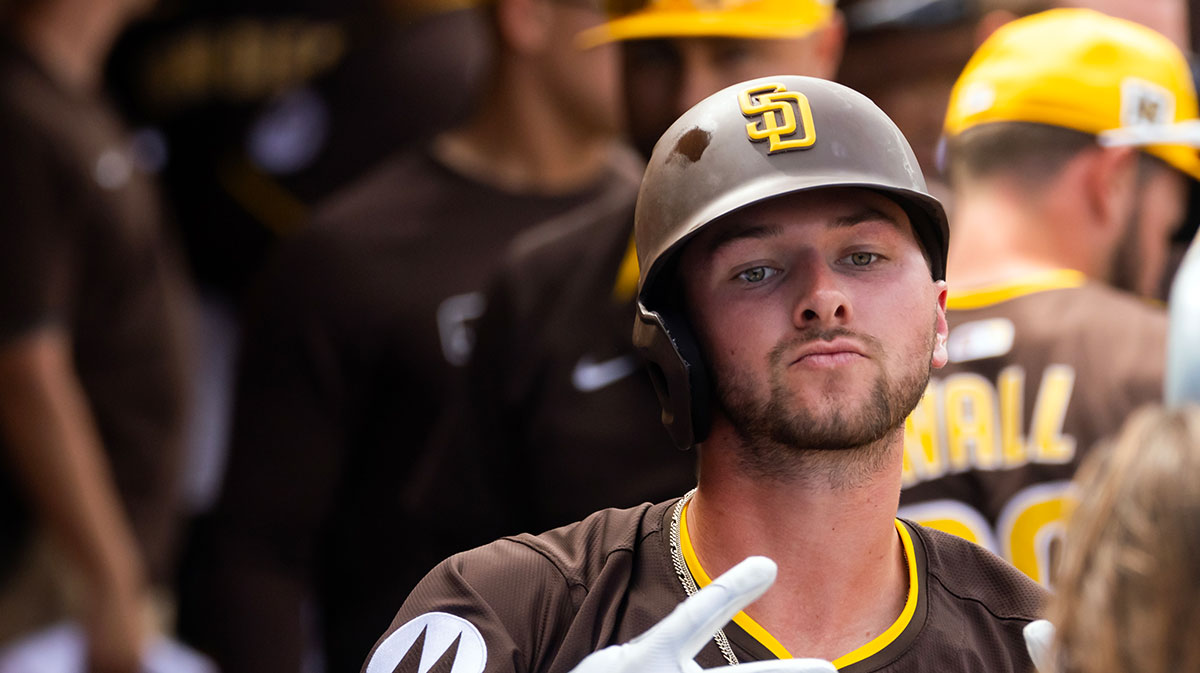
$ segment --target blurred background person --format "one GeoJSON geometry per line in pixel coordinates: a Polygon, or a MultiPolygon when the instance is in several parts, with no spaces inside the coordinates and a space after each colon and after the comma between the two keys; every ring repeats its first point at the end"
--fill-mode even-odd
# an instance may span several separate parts
{"type": "MultiPolygon", "coordinates": [[[[844,0],[841,5],[847,18],[848,38],[846,53],[837,79],[866,94],[892,117],[912,143],[931,189],[952,209],[951,194],[945,183],[939,152],[945,108],[954,82],[979,44],[998,27],[1015,18],[1058,7],[1091,8],[1116,17],[1138,22],[1165,35],[1192,59],[1193,17],[1188,0],[929,0],[914,2],[893,0],[844,0]]],[[[1195,235],[1200,217],[1190,217],[1173,236],[1172,255],[1163,271],[1161,286],[1154,289],[1154,297],[1165,299],[1165,291],[1188,241],[1195,235]]]]}
{"type": "Polygon", "coordinates": [[[0,488],[0,642],[63,619],[79,620],[87,639],[87,660],[91,671],[139,672],[143,652],[156,631],[169,628],[166,588],[170,586],[179,511],[178,485],[187,405],[190,295],[183,267],[145,156],[104,96],[101,65],[120,29],[148,7],[142,0],[33,0],[0,3],[0,128],[3,241],[0,245],[0,488]]]}
{"type": "MultiPolygon", "coordinates": [[[[304,652],[320,646],[326,670],[354,670],[411,587],[429,566],[424,540],[413,532],[401,495],[411,487],[412,466],[442,408],[442,396],[471,352],[474,321],[483,309],[482,285],[504,246],[520,230],[548,220],[572,221],[614,200],[632,201],[641,167],[619,140],[615,53],[610,49],[580,51],[573,41],[578,32],[603,20],[602,12],[586,3],[555,0],[497,0],[486,8],[493,53],[485,89],[464,122],[386,160],[321,204],[309,225],[285,242],[266,269],[247,307],[231,451],[221,499],[214,512],[204,567],[190,611],[196,642],[213,653],[226,671],[299,670],[304,652]]],[[[435,109],[441,101],[423,96],[406,104],[435,109]]]]}
{"type": "Polygon", "coordinates": [[[1197,100],[1186,58],[1167,37],[1137,24],[1084,9],[1058,9],[1020,18],[996,30],[973,56],[954,87],[945,121],[955,237],[948,264],[949,365],[935,378],[909,421],[902,515],[983,543],[1039,581],[1048,582],[1053,549],[1065,515],[1068,482],[1089,446],[1116,430],[1131,409],[1161,398],[1166,314],[1137,295],[1153,295],[1166,260],[1169,238],[1184,217],[1189,185],[1200,176],[1200,159],[1193,145],[1164,137],[1197,121],[1197,100]],[[1137,137],[1113,147],[1128,132],[1137,137]]]}
{"type": "MultiPolygon", "coordinates": [[[[448,415],[410,498],[415,509],[423,502],[445,502],[444,492],[471,493],[459,508],[432,510],[422,534],[431,537],[457,536],[443,543],[448,552],[489,541],[500,535],[524,531],[537,532],[575,521],[598,509],[666,499],[694,485],[694,457],[674,448],[659,416],[655,392],[631,341],[638,270],[632,240],[634,199],[631,195],[576,221],[548,223],[519,236],[489,288],[486,310],[477,328],[478,344],[454,412],[448,415]]],[[[620,47],[625,121],[636,149],[647,158],[660,135],[689,107],[727,85],[768,74],[834,75],[844,39],[841,20],[831,3],[814,0],[761,0],[718,4],[688,0],[656,0],[612,5],[611,21],[579,37],[594,50],[613,43],[620,47]]]]}
{"type": "Polygon", "coordinates": [[[175,211],[202,308],[197,337],[202,362],[196,402],[199,419],[189,435],[185,495],[190,512],[203,512],[215,501],[228,440],[239,310],[250,282],[275,244],[303,228],[314,204],[385,157],[459,123],[476,102],[493,48],[485,9],[472,0],[358,0],[353,2],[252,0],[237,3],[162,0],[154,11],[122,34],[105,69],[119,105],[139,127],[139,136],[153,153],[175,211]],[[438,100],[437,106],[413,103],[425,99],[438,100]]]}
{"type": "Polygon", "coordinates": [[[462,122],[477,102],[496,50],[487,9],[474,0],[332,0],[213,2],[161,0],[152,13],[122,33],[105,71],[119,105],[139,127],[138,136],[159,167],[178,219],[190,269],[199,291],[200,311],[194,337],[200,366],[194,385],[193,422],[186,440],[183,504],[196,536],[185,534],[178,584],[184,604],[179,629],[185,639],[210,628],[194,622],[187,600],[204,587],[198,579],[211,565],[203,532],[220,487],[229,442],[236,353],[240,337],[239,315],[249,286],[272,249],[304,228],[316,203],[381,160],[462,122]]]}
{"type": "Polygon", "coordinates": [[[941,179],[936,154],[942,133],[942,122],[952,86],[978,45],[999,26],[1019,17],[1059,7],[1089,8],[1142,24],[1164,34],[1182,50],[1191,53],[1189,0],[925,0],[907,3],[896,0],[843,0],[841,6],[846,18],[848,32],[846,53],[837,77],[863,91],[893,117],[912,142],[928,178],[941,179]]]}
{"type": "Polygon", "coordinates": [[[1200,585],[1200,533],[1197,529],[1197,514],[1200,510],[1200,489],[1194,476],[1200,471],[1200,409],[1194,403],[1176,408],[1146,407],[1133,414],[1114,440],[1096,447],[1081,468],[1075,482],[1079,500],[1066,533],[1055,595],[1049,603],[1047,616],[1056,627],[1056,641],[1052,651],[1053,671],[1061,673],[1162,673],[1200,670],[1200,649],[1193,634],[1200,625],[1200,602],[1196,601],[1195,588],[1200,585]]]}
{"type": "Polygon", "coordinates": [[[160,130],[165,147],[164,181],[177,208],[191,265],[205,295],[238,302],[274,244],[307,224],[314,204],[385,157],[462,121],[475,103],[491,64],[493,45],[485,10],[475,0],[302,0],[248,0],[241,2],[162,0],[153,13],[124,32],[105,68],[121,105],[137,123],[160,130]],[[435,99],[437,106],[415,103],[435,99]]]}

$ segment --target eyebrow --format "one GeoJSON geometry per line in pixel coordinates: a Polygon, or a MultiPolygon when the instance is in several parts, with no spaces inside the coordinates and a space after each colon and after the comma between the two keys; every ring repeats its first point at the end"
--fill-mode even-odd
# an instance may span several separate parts
{"type": "Polygon", "coordinates": [[[782,231],[782,227],[775,225],[760,225],[746,224],[725,229],[716,233],[707,246],[707,251],[710,256],[722,248],[738,240],[749,239],[764,239],[779,235],[782,231]]]}
{"type": "Polygon", "coordinates": [[[831,228],[842,228],[851,227],[865,222],[874,221],[883,221],[888,223],[897,228],[900,228],[900,223],[892,216],[872,207],[864,207],[863,209],[851,214],[835,218],[831,224],[831,228]]]}
{"type": "MultiPolygon", "coordinates": [[[[765,239],[781,234],[783,227],[776,225],[742,224],[717,232],[707,246],[707,253],[711,256],[722,248],[736,241],[746,239],[765,239]]],[[[900,222],[894,217],[875,208],[867,206],[848,215],[837,217],[829,224],[829,228],[849,228],[865,222],[880,221],[887,223],[898,229],[902,227],[900,222]]]]}

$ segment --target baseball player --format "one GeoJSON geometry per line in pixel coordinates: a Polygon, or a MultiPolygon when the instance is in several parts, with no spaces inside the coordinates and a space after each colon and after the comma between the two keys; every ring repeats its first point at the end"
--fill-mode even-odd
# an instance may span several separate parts
{"type": "MultiPolygon", "coordinates": [[[[426,568],[446,553],[425,552],[429,539],[414,533],[413,512],[402,501],[452,382],[460,375],[473,343],[472,325],[485,305],[482,290],[499,254],[517,232],[545,221],[578,219],[614,200],[628,201],[636,191],[639,164],[618,140],[619,117],[615,52],[577,50],[573,35],[605,20],[598,7],[559,0],[498,0],[488,10],[496,62],[485,94],[464,122],[426,142],[393,155],[321,205],[307,229],[288,240],[265,270],[246,311],[228,468],[221,497],[212,516],[210,552],[197,586],[194,619],[205,620],[212,652],[224,671],[298,670],[317,633],[327,670],[352,670],[426,568]],[[317,628],[307,628],[304,606],[310,606],[317,628]],[[409,535],[386,534],[402,520],[409,535]]],[[[442,102],[432,97],[413,104],[437,106],[442,102]]]]}
{"type": "Polygon", "coordinates": [[[981,46],[956,83],[947,113],[948,165],[955,206],[955,244],[947,274],[956,286],[947,299],[949,365],[934,380],[908,423],[902,515],[985,544],[1037,580],[1048,581],[1054,543],[1061,530],[1069,482],[1083,454],[1099,439],[1116,431],[1134,407],[1161,398],[1166,317],[1161,309],[1113,286],[1153,295],[1165,264],[1169,237],[1184,216],[1187,184],[1200,175],[1196,149],[1167,135],[1179,123],[1195,123],[1198,105],[1187,62],[1173,43],[1149,28],[1087,10],[1061,8],[1017,20],[998,30],[981,46]]]}
{"type": "Polygon", "coordinates": [[[128,673],[144,670],[145,656],[165,628],[181,517],[185,430],[189,420],[193,346],[192,291],[157,180],[124,120],[104,94],[103,65],[118,34],[145,12],[144,2],[37,1],[0,3],[0,218],[0,650],[41,635],[47,627],[73,620],[87,643],[76,659],[91,672],[128,673]]]}
{"type": "MultiPolygon", "coordinates": [[[[1056,663],[1074,660],[1084,670],[1098,670],[1112,662],[1149,653],[1159,666],[1178,667],[1178,658],[1171,649],[1174,643],[1191,639],[1188,630],[1173,630],[1173,624],[1187,624],[1170,611],[1190,608],[1175,606],[1175,593],[1148,606],[1156,630],[1135,633],[1127,625],[1146,622],[1147,612],[1121,615],[1107,608],[1121,601],[1144,597],[1155,587],[1184,587],[1169,571],[1196,566],[1184,558],[1194,547],[1194,541],[1174,534],[1157,540],[1167,548],[1152,557],[1164,566],[1149,571],[1114,562],[1131,553],[1144,554],[1148,541],[1142,521],[1154,521],[1156,529],[1175,530],[1186,524],[1162,525],[1162,519],[1188,510],[1162,496],[1163,489],[1185,499],[1191,490],[1190,478],[1178,479],[1174,475],[1191,475],[1182,463],[1190,460],[1196,436],[1197,405],[1200,401],[1200,310],[1200,239],[1193,239],[1170,288],[1164,408],[1153,406],[1133,413],[1104,455],[1094,456],[1090,475],[1086,466],[1077,477],[1082,488],[1104,489],[1108,496],[1093,499],[1074,515],[1071,525],[1077,533],[1066,541],[1071,551],[1062,563],[1067,572],[1063,588],[1048,609],[1066,631],[1055,644],[1056,626],[1044,619],[1032,623],[1024,629],[1032,660],[1042,673],[1060,670],[1056,663]],[[1117,636],[1102,649],[1092,649],[1101,628],[1117,636]],[[1099,545],[1107,547],[1101,563],[1088,562],[1099,545]],[[1160,454],[1157,460],[1147,461],[1148,452],[1160,454]],[[1101,593],[1089,588],[1097,585],[1105,588],[1101,593]]],[[[1179,141],[1200,146],[1200,128],[1193,124],[1156,130],[1179,141]]]]}
{"type": "MultiPolygon", "coordinates": [[[[921,396],[931,369],[947,360],[944,275],[948,233],[943,207],[927,191],[912,151],[894,124],[868,99],[839,84],[802,76],[778,76],[737,83],[699,102],[670,127],[654,148],[640,191],[634,221],[640,273],[634,341],[650,365],[668,431],[679,447],[698,446],[699,485],[684,496],[622,510],[610,509],[539,536],[522,534],[453,556],[435,568],[414,590],[365,664],[366,672],[428,670],[431,665],[470,671],[570,671],[597,650],[632,640],[627,648],[597,655],[603,663],[626,653],[640,662],[611,670],[676,671],[796,657],[824,658],[843,671],[965,670],[1024,671],[1030,666],[1020,631],[1039,611],[1044,590],[995,556],[964,540],[897,519],[905,417],[921,396]],[[696,655],[668,656],[646,645],[668,639],[655,626],[680,602],[747,557],[764,555],[779,565],[774,587],[728,622],[696,655]]],[[[717,595],[745,598],[742,581],[771,574],[753,562],[717,595]]],[[[709,610],[694,604],[684,610],[703,622],[709,610]]]]}
{"type": "MultiPolygon", "coordinates": [[[[632,242],[634,196],[579,222],[546,224],[519,236],[487,292],[487,310],[476,326],[477,347],[466,377],[460,408],[447,416],[448,428],[417,502],[438,499],[446,490],[463,489],[473,493],[462,527],[473,527],[447,554],[513,532],[540,531],[580,519],[601,507],[664,500],[695,483],[691,457],[675,450],[659,419],[654,391],[630,340],[629,324],[635,313],[637,262],[632,242]]],[[[657,139],[680,114],[715,90],[754,77],[787,72],[831,78],[838,67],[843,29],[832,4],[813,0],[763,0],[723,3],[684,0],[632,3],[582,39],[590,46],[614,42],[621,50],[626,120],[639,153],[648,158],[657,139]]]]}

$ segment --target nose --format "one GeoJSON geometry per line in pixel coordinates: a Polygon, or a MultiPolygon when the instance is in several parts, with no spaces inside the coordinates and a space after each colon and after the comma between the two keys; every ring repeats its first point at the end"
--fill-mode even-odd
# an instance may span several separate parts
{"type": "Polygon", "coordinates": [[[802,329],[817,326],[845,325],[851,318],[851,306],[839,275],[816,255],[812,254],[809,259],[805,259],[799,273],[793,275],[798,278],[797,284],[796,301],[793,310],[793,322],[795,326],[802,329]]]}

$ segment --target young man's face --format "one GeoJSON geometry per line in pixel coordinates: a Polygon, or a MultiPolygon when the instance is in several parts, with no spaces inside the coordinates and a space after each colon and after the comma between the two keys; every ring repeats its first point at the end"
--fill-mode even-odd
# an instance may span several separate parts
{"type": "Polygon", "coordinates": [[[681,114],[708,96],[728,86],[757,77],[784,74],[797,74],[828,78],[834,75],[840,55],[840,31],[830,35],[825,31],[837,31],[837,27],[828,27],[807,37],[784,39],[688,38],[636,40],[622,43],[624,92],[627,126],[634,145],[644,156],[649,157],[657,140],[681,114]]]}
{"type": "Polygon", "coordinates": [[[901,425],[924,391],[931,369],[946,364],[945,282],[934,281],[905,211],[882,194],[859,189],[828,189],[777,198],[736,213],[713,225],[686,246],[679,265],[690,319],[699,336],[713,379],[716,407],[714,425],[728,422],[743,439],[796,449],[845,449],[872,443],[901,425]]]}

